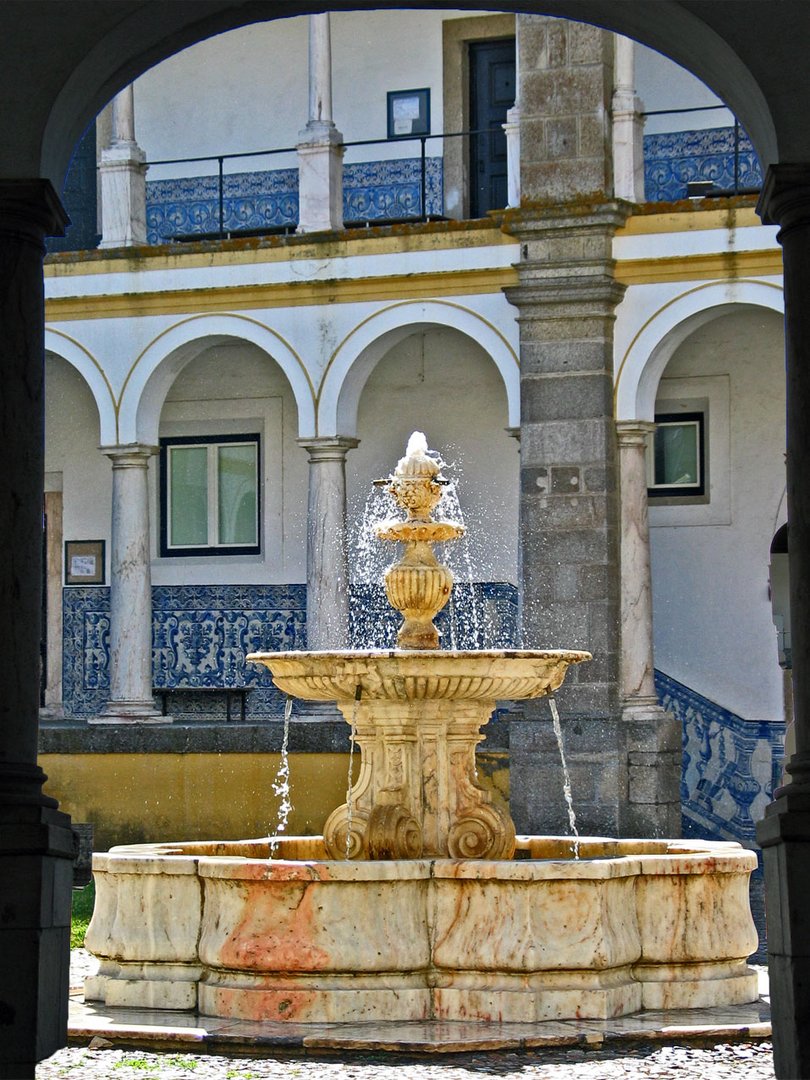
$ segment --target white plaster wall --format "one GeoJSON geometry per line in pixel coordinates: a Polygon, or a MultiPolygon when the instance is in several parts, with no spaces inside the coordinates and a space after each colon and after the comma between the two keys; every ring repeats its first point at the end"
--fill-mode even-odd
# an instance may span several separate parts
{"type": "Polygon", "coordinates": [[[152,476],[153,578],[154,584],[276,584],[306,581],[306,513],[308,470],[306,452],[297,445],[297,417],[294,399],[286,378],[272,359],[248,342],[231,341],[212,345],[188,364],[176,378],[161,411],[160,437],[175,435],[212,435],[260,431],[263,463],[262,502],[262,554],[254,556],[210,556],[190,558],[159,558],[158,532],[157,468],[152,476]]]}
{"type": "MultiPolygon", "coordinates": [[[[112,491],[111,462],[99,452],[99,426],[98,411],[90,390],[80,374],[63,357],[47,354],[45,368],[45,473],[61,475],[63,496],[63,539],[68,540],[105,540],[107,564],[105,578],[109,584],[109,550],[111,497],[112,491]]],[[[51,475],[49,487],[54,487],[55,476],[51,475]]]]}
{"type": "MultiPolygon", "coordinates": [[[[656,111],[666,109],[703,107],[723,104],[721,99],[695,76],[659,53],[636,42],[634,51],[637,93],[641,100],[645,111],[656,111]]],[[[721,111],[701,112],[649,117],[645,124],[645,134],[691,130],[733,125],[733,115],[727,108],[721,111]]]]}
{"type": "MultiPolygon", "coordinates": [[[[361,442],[347,457],[347,482],[351,534],[355,532],[374,479],[391,474],[413,430],[424,430],[430,447],[438,451],[446,463],[446,476],[457,481],[458,495],[469,533],[469,554],[473,580],[516,581],[519,474],[519,450],[517,441],[507,433],[506,397],[500,375],[490,357],[471,338],[449,329],[432,328],[417,332],[392,348],[381,360],[366,383],[360,403],[358,432],[361,442]]],[[[469,578],[461,540],[446,551],[459,578],[469,578]]],[[[388,544],[382,562],[392,562],[393,546],[388,544]]]]}
{"type": "MultiPolygon", "coordinates": [[[[211,38],[176,55],[147,72],[135,84],[136,135],[149,160],[294,147],[308,117],[308,53],[306,16],[258,24],[211,38]]],[[[489,14],[485,12],[406,10],[331,13],[334,121],[347,142],[387,137],[387,91],[430,87],[432,132],[442,130],[442,22],[446,19],[489,14]]],[[[349,148],[346,162],[418,156],[419,143],[349,148]]],[[[226,163],[226,171],[251,171],[295,166],[295,154],[286,155],[226,163]]],[[[149,179],[215,173],[216,162],[159,167],[150,170],[149,179]]],[[[441,155],[441,139],[428,144],[429,155],[441,155]]]]}
{"type": "MultiPolygon", "coordinates": [[[[782,321],[776,313],[750,308],[714,319],[682,343],[666,367],[659,391],[659,399],[677,396],[677,387],[688,386],[690,396],[709,384],[728,381],[728,513],[719,524],[706,514],[707,507],[650,507],[656,667],[745,719],[783,719],[782,674],[777,663],[776,639],[768,593],[769,548],[773,534],[784,519],[785,380],[782,321]]],[[[709,472],[719,466],[710,433],[709,472]]]]}

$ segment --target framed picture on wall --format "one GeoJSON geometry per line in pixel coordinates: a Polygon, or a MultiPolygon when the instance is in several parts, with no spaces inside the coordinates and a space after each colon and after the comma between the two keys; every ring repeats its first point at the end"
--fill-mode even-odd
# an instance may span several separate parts
{"type": "Polygon", "coordinates": [[[430,134],[430,92],[429,88],[399,91],[389,91],[387,95],[387,126],[388,138],[403,138],[430,134]]]}
{"type": "Polygon", "coordinates": [[[65,541],[65,585],[103,585],[105,581],[105,540],[87,540],[85,541],[65,541]]]}

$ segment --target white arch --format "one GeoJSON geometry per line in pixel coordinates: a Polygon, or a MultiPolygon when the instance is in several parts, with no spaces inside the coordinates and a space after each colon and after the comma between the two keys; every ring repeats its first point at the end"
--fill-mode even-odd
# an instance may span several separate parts
{"type": "Polygon", "coordinates": [[[78,371],[91,391],[98,411],[100,444],[104,445],[107,441],[114,442],[116,430],[116,414],[114,394],[101,365],[82,344],[62,332],[46,326],[45,331],[45,351],[57,355],[68,362],[78,371]]]}
{"type": "Polygon", "coordinates": [[[668,302],[652,315],[636,334],[620,365],[615,392],[615,414],[617,420],[653,420],[656,394],[659,382],[668,362],[680,344],[701,326],[741,305],[764,307],[780,313],[784,313],[784,294],[780,285],[759,281],[743,279],[706,284],[686,291],[668,302]]]}
{"type": "Polygon", "coordinates": [[[120,400],[117,443],[125,444],[139,442],[152,445],[157,444],[160,413],[166,396],[174,380],[186,364],[214,341],[233,338],[253,343],[270,356],[284,372],[291,386],[297,405],[300,437],[309,437],[315,434],[315,409],[313,387],[301,359],[284,339],[268,327],[249,317],[231,314],[204,314],[185,319],[158,335],[136,360],[125,381],[120,400]]]}
{"type": "Polygon", "coordinates": [[[376,313],[357,326],[343,339],[330,360],[318,394],[318,433],[322,436],[356,436],[359,400],[365,383],[379,361],[393,346],[419,329],[438,325],[459,331],[478,343],[489,355],[499,370],[506,389],[509,426],[518,427],[520,422],[520,375],[517,348],[484,317],[468,308],[450,301],[399,301],[376,313]]]}

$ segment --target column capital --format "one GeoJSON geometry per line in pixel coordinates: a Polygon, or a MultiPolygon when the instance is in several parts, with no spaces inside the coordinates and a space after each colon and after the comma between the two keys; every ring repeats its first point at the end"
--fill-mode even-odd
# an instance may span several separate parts
{"type": "Polygon", "coordinates": [[[70,220],[57,193],[48,179],[39,178],[0,179],[0,234],[15,234],[22,238],[43,246],[45,236],[63,236],[70,220]]]}
{"type": "Polygon", "coordinates": [[[655,430],[655,424],[650,421],[633,419],[629,420],[619,420],[615,421],[619,447],[629,447],[646,448],[648,435],[655,430]]]}
{"type": "Polygon", "coordinates": [[[783,230],[802,225],[810,225],[810,163],[784,163],[770,165],[767,170],[757,206],[757,211],[764,224],[777,225],[783,230]]]}
{"type": "Polygon", "coordinates": [[[557,237],[563,229],[580,231],[588,227],[598,227],[616,230],[622,226],[633,209],[634,204],[622,199],[605,199],[595,198],[566,203],[545,203],[524,201],[519,209],[509,209],[504,213],[503,224],[504,231],[522,241],[540,239],[546,233],[554,233],[557,237]]]}
{"type": "Polygon", "coordinates": [[[151,457],[158,453],[159,447],[147,444],[132,443],[130,444],[101,446],[100,449],[103,454],[110,458],[114,468],[127,468],[137,467],[146,468],[151,457]]]}
{"type": "Polygon", "coordinates": [[[325,461],[344,460],[347,452],[359,445],[360,439],[346,436],[326,436],[322,437],[298,438],[298,444],[308,452],[310,464],[325,461]]]}

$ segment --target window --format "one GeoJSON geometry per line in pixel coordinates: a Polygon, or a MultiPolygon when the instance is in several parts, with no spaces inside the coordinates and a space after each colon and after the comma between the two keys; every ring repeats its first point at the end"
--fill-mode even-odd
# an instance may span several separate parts
{"type": "Polygon", "coordinates": [[[259,527],[259,434],[160,439],[161,556],[256,554],[260,552],[259,527]]]}
{"type": "Polygon", "coordinates": [[[648,466],[648,495],[653,498],[668,497],[703,497],[706,491],[705,464],[704,413],[700,412],[655,414],[655,428],[647,456],[648,466]]]}

